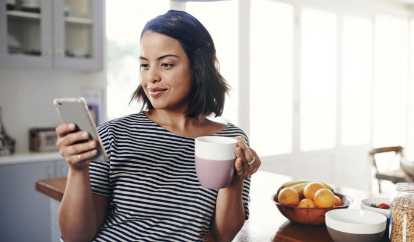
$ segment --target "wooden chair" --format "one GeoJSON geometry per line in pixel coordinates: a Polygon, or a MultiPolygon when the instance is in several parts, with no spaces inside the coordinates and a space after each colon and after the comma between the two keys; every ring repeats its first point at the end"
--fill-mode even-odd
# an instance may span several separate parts
{"type": "Polygon", "coordinates": [[[414,178],[412,174],[413,174],[413,172],[411,168],[413,164],[413,162],[407,160],[405,157],[401,156],[400,161],[400,168],[405,174],[405,178],[406,182],[413,183],[414,183],[414,178]]]}
{"type": "Polygon", "coordinates": [[[381,180],[386,180],[390,181],[394,183],[402,182],[406,182],[408,177],[407,176],[407,175],[401,168],[397,170],[391,170],[389,169],[385,171],[379,171],[375,157],[376,154],[384,153],[389,152],[395,152],[394,160],[397,155],[400,155],[402,158],[402,153],[403,147],[399,146],[395,146],[393,147],[383,147],[374,149],[369,153],[372,157],[374,166],[376,168],[376,172],[375,177],[378,181],[379,193],[381,193],[381,180]]]}

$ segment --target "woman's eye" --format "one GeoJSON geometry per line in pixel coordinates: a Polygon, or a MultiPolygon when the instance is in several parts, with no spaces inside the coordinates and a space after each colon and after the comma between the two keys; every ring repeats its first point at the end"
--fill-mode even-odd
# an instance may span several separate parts
{"type": "Polygon", "coordinates": [[[144,63],[139,66],[142,68],[147,68],[148,66],[148,64],[144,64],[144,63]]]}
{"type": "Polygon", "coordinates": [[[166,63],[162,63],[161,66],[164,67],[168,67],[166,68],[170,67],[173,67],[174,65],[175,64],[166,63]]]}

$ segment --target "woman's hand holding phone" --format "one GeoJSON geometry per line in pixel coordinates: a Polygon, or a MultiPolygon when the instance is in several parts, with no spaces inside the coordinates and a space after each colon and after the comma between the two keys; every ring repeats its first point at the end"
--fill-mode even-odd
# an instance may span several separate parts
{"type": "Polygon", "coordinates": [[[83,170],[88,169],[90,160],[93,157],[97,154],[97,145],[96,140],[90,139],[90,134],[86,131],[80,131],[74,123],[60,125],[56,128],[56,132],[58,137],[57,144],[56,144],[59,149],[60,153],[68,163],[71,168],[75,170],[83,170]]]}
{"type": "Polygon", "coordinates": [[[59,149],[61,154],[70,166],[64,195],[61,202],[59,210],[59,225],[62,236],[65,238],[65,241],[91,241],[96,235],[105,220],[108,206],[108,197],[92,193],[89,175],[89,164],[91,159],[97,156],[99,144],[96,139],[92,139],[92,135],[88,132],[84,130],[80,130],[79,126],[72,122],[60,125],[56,129],[58,139],[56,144],[59,149]]]}

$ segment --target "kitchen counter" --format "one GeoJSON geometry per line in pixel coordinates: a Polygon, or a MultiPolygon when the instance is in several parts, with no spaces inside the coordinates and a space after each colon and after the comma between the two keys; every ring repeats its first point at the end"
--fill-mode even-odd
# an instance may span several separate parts
{"type": "Polygon", "coordinates": [[[26,152],[24,153],[17,153],[10,155],[4,156],[0,156],[0,165],[18,164],[21,163],[41,162],[50,161],[63,160],[63,159],[59,152],[26,152]]]}
{"type": "MultiPolygon", "coordinates": [[[[250,218],[245,223],[242,229],[233,241],[236,242],[261,241],[267,241],[280,242],[284,241],[295,242],[333,242],[329,234],[325,225],[319,225],[315,226],[309,225],[304,225],[291,222],[280,213],[272,200],[273,194],[275,194],[279,186],[288,181],[292,180],[291,177],[267,172],[259,171],[252,178],[250,197],[251,202],[249,206],[250,214],[250,218]]],[[[59,201],[62,199],[63,194],[66,182],[66,178],[60,178],[56,179],[42,180],[36,182],[36,190],[41,192],[59,201]]],[[[342,187],[335,187],[336,192],[350,196],[355,201],[348,207],[351,209],[360,209],[360,204],[361,200],[369,197],[384,197],[383,195],[371,193],[357,189],[342,187]]],[[[380,242],[389,242],[388,233],[387,229],[380,242]]],[[[204,241],[212,241],[211,237],[206,237],[204,241]]]]}
{"type": "MultiPolygon", "coordinates": [[[[66,186],[67,179],[68,178],[65,177],[61,178],[57,178],[53,179],[41,180],[36,181],[35,186],[36,190],[58,201],[59,203],[62,200],[66,186]]],[[[58,228],[57,215],[58,207],[57,203],[52,201],[51,203],[52,219],[52,223],[55,227],[55,230],[59,229],[58,228]]],[[[203,241],[206,242],[213,242],[213,238],[212,238],[210,233],[208,233],[205,237],[203,241]]],[[[55,237],[56,239],[59,233],[54,233],[57,235],[55,237]]],[[[52,233],[53,235],[53,227],[52,229],[52,233]]],[[[52,235],[52,240],[53,240],[53,236],[52,235]]]]}
{"type": "Polygon", "coordinates": [[[36,181],[35,186],[36,190],[60,202],[62,200],[66,185],[67,180],[66,176],[62,178],[58,178],[45,180],[40,180],[36,181]]]}

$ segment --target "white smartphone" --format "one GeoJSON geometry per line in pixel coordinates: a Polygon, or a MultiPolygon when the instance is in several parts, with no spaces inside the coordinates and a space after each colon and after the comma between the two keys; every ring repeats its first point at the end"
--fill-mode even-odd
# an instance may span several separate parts
{"type": "Polygon", "coordinates": [[[96,129],[96,126],[92,118],[90,113],[85,99],[80,97],[78,98],[56,98],[53,102],[58,112],[63,123],[76,123],[77,127],[76,131],[82,130],[87,131],[90,135],[90,140],[96,140],[97,144],[97,154],[90,160],[97,161],[105,162],[109,159],[102,144],[102,142],[96,129]]]}

